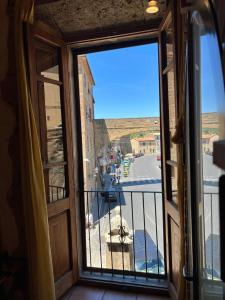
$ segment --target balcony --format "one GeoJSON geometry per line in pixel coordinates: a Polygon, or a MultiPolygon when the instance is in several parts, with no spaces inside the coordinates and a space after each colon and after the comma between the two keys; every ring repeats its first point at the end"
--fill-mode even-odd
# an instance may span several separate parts
{"type": "MultiPolygon", "coordinates": [[[[158,191],[114,191],[97,190],[95,191],[83,191],[81,194],[84,200],[83,227],[83,245],[87,251],[84,251],[83,260],[84,271],[93,276],[100,275],[106,278],[121,278],[133,281],[155,279],[166,279],[164,244],[163,217],[162,192],[158,191]]],[[[203,278],[206,280],[219,281],[220,276],[219,229],[219,218],[218,214],[219,210],[218,193],[214,192],[205,192],[202,203],[201,212],[201,222],[203,222],[202,242],[204,254],[203,261],[203,278]]],[[[50,198],[53,202],[62,199],[65,195],[65,188],[56,186],[50,186],[50,198]]]]}
{"type": "Polygon", "coordinates": [[[83,239],[83,245],[86,249],[84,259],[84,270],[92,274],[109,275],[113,277],[119,275],[123,278],[128,278],[133,279],[142,278],[146,280],[153,278],[161,279],[166,277],[165,266],[163,223],[162,193],[158,191],[109,191],[97,190],[95,191],[85,191],[81,193],[84,198],[84,205],[85,225],[82,233],[83,239]]]}
{"type": "Polygon", "coordinates": [[[204,279],[209,280],[216,281],[220,281],[220,246],[219,239],[220,241],[219,230],[219,197],[218,193],[214,192],[205,192],[204,195],[201,209],[202,213],[201,219],[203,227],[202,235],[203,253],[204,252],[202,266],[203,264],[203,273],[202,275],[204,279]]]}

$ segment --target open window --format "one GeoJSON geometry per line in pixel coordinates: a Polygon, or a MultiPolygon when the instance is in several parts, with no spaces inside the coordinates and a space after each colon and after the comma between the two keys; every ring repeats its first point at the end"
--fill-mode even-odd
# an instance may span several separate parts
{"type": "Polygon", "coordinates": [[[79,151],[80,173],[80,199],[82,224],[83,262],[83,271],[108,279],[112,276],[126,280],[133,278],[149,282],[153,278],[166,279],[166,265],[165,260],[162,179],[161,170],[161,139],[158,61],[158,41],[149,39],[145,41],[135,42],[134,46],[130,43],[119,44],[115,47],[93,48],[89,51],[85,49],[74,49],[74,60],[77,79],[76,83],[77,97],[77,119],[80,130],[79,151]]]}
{"type": "Polygon", "coordinates": [[[68,89],[67,66],[65,58],[65,48],[62,41],[52,37],[47,37],[44,33],[40,34],[32,27],[29,32],[30,42],[30,73],[32,92],[32,97],[36,122],[39,135],[44,174],[50,238],[56,293],[57,299],[76,281],[78,273],[77,259],[76,238],[75,201],[74,181],[72,151],[72,142],[69,138],[71,133],[70,110],[70,100],[68,97],[68,89]]]}

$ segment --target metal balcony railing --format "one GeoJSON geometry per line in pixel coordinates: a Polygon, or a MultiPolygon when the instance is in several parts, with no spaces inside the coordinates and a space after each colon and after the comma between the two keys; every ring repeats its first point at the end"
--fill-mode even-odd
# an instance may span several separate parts
{"type": "Polygon", "coordinates": [[[202,211],[201,221],[203,230],[202,231],[203,251],[204,255],[203,260],[203,277],[210,280],[220,280],[220,246],[219,241],[220,243],[219,222],[219,197],[218,193],[214,192],[205,192],[202,203],[203,206],[201,211],[202,211]]]}
{"type": "Polygon", "coordinates": [[[63,187],[50,185],[49,188],[49,201],[52,202],[53,202],[64,199],[66,196],[66,189],[63,187]]]}
{"type": "Polygon", "coordinates": [[[156,278],[164,278],[165,275],[163,217],[162,193],[157,191],[153,192],[145,191],[84,191],[81,193],[84,203],[83,210],[83,216],[85,216],[85,225],[82,233],[83,237],[83,243],[86,250],[86,254],[84,258],[84,269],[93,272],[107,273],[116,274],[128,275],[136,277],[141,276],[147,278],[151,277],[156,278]]]}
{"type": "MultiPolygon", "coordinates": [[[[86,270],[94,271],[102,273],[122,274],[123,275],[140,276],[161,278],[165,277],[164,245],[165,239],[163,228],[163,214],[162,193],[158,191],[109,191],[94,190],[81,192],[84,203],[83,214],[85,218],[83,233],[83,243],[86,250],[84,257],[84,266],[86,270]]],[[[219,214],[219,202],[218,193],[214,192],[205,192],[203,196],[202,207],[200,217],[200,221],[202,224],[203,263],[203,278],[211,280],[219,280],[220,276],[219,214]]],[[[50,203],[65,198],[66,194],[66,189],[58,186],[50,186],[50,203]]]]}

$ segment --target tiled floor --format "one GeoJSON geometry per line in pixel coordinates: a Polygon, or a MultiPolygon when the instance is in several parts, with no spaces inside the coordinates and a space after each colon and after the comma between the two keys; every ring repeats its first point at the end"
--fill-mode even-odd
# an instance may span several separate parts
{"type": "Polygon", "coordinates": [[[109,290],[102,289],[93,287],[81,286],[77,286],[70,290],[61,300],[169,300],[169,298],[160,296],[154,296],[138,294],[121,292],[109,290]]]}

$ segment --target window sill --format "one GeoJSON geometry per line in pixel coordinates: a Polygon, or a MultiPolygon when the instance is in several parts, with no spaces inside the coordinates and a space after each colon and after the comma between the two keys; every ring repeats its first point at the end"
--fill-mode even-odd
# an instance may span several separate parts
{"type": "Polygon", "coordinates": [[[146,279],[145,277],[141,278],[139,277],[135,279],[133,276],[125,276],[125,278],[121,275],[113,275],[105,273],[102,274],[93,272],[91,273],[84,270],[80,275],[78,283],[84,285],[101,287],[118,290],[124,291],[135,292],[146,293],[155,295],[168,296],[168,281],[165,279],[154,279],[150,278],[146,279]]]}

